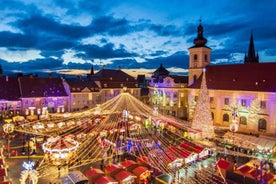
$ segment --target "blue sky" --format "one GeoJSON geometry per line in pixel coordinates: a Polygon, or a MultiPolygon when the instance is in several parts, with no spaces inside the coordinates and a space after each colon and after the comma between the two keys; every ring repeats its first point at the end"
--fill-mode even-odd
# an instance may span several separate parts
{"type": "Polygon", "coordinates": [[[276,1],[260,0],[225,0],[221,1],[205,0],[117,0],[47,0],[43,1],[33,0],[1,0],[0,5],[0,61],[5,75],[11,72],[36,73],[65,73],[84,74],[89,73],[92,63],[96,71],[104,67],[114,69],[121,67],[124,71],[131,72],[136,71],[134,75],[146,73],[151,74],[161,63],[172,73],[181,75],[186,74],[188,67],[188,48],[193,46],[193,40],[196,36],[200,17],[204,28],[204,36],[208,39],[207,46],[212,47],[211,64],[243,63],[244,55],[248,49],[250,34],[253,33],[255,44],[255,49],[259,54],[261,62],[276,62],[276,18],[275,13],[276,1]]]}

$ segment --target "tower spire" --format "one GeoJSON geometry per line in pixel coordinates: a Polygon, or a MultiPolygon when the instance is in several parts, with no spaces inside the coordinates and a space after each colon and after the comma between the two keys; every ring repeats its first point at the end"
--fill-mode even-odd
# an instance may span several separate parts
{"type": "Polygon", "coordinates": [[[194,42],[195,46],[196,46],[200,47],[205,46],[206,42],[207,44],[207,40],[208,39],[204,38],[203,33],[203,27],[201,23],[202,23],[202,19],[200,17],[199,24],[199,25],[197,29],[197,36],[194,40],[194,42]]]}
{"type": "Polygon", "coordinates": [[[244,60],[244,63],[259,63],[259,60],[258,53],[256,54],[254,46],[254,43],[253,34],[251,33],[249,45],[248,52],[244,60]]]}

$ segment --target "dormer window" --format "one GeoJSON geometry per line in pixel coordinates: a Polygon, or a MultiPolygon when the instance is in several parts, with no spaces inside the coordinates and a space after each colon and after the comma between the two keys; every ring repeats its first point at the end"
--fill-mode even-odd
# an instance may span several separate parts
{"type": "Polygon", "coordinates": [[[111,80],[114,78],[110,77],[110,81],[111,80]]]}

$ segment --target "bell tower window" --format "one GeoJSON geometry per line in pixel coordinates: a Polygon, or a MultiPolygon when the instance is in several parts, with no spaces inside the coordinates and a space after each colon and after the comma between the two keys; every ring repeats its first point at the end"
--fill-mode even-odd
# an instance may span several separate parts
{"type": "Polygon", "coordinates": [[[197,61],[198,57],[196,53],[194,56],[194,61],[197,61]]]}
{"type": "Polygon", "coordinates": [[[207,61],[208,63],[208,55],[206,53],[204,57],[206,63],[207,61]]]}

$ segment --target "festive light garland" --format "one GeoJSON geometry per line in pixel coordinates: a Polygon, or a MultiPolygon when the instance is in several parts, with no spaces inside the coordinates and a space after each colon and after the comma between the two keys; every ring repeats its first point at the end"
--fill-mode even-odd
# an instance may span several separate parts
{"type": "Polygon", "coordinates": [[[199,92],[198,99],[195,109],[194,116],[192,122],[192,128],[203,131],[202,132],[201,135],[202,138],[210,138],[214,137],[214,131],[213,122],[211,114],[210,105],[210,100],[209,96],[206,82],[205,71],[203,71],[203,75],[201,84],[199,92]]]}

